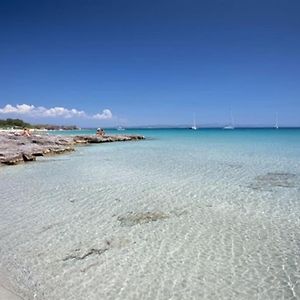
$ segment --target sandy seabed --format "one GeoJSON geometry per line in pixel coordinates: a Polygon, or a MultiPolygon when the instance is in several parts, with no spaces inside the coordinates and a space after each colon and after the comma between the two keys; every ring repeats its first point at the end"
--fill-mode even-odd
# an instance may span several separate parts
{"type": "Polygon", "coordinates": [[[105,145],[81,148],[75,153],[41,160],[33,164],[2,168],[0,175],[1,200],[0,205],[0,269],[5,270],[16,293],[26,300],[87,299],[245,299],[298,299],[300,295],[300,219],[300,163],[297,143],[287,142],[269,145],[255,137],[247,143],[239,137],[237,141],[223,141],[221,145],[219,136],[204,141],[182,136],[136,143],[105,145]]]}

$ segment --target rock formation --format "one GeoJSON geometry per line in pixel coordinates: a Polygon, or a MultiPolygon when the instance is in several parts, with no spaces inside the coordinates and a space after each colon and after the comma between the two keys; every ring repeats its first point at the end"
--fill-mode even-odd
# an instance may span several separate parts
{"type": "Polygon", "coordinates": [[[104,136],[100,137],[91,135],[86,135],[71,137],[73,136],[45,135],[38,135],[26,136],[18,135],[13,132],[0,132],[0,165],[6,164],[7,165],[14,165],[23,162],[33,161],[37,159],[35,157],[53,154],[57,154],[74,151],[76,144],[83,144],[100,143],[124,141],[128,141],[144,139],[144,136],[134,135],[120,135],[104,136]]]}

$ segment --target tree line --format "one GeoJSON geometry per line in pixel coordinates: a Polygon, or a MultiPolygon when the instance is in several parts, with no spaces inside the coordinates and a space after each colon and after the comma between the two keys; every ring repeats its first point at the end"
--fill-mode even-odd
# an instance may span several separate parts
{"type": "Polygon", "coordinates": [[[17,128],[24,128],[24,127],[28,128],[32,128],[33,126],[29,123],[22,121],[24,120],[18,119],[13,119],[9,118],[5,120],[1,120],[0,118],[0,127],[3,128],[12,128],[10,127],[17,128]]]}
{"type": "Polygon", "coordinates": [[[29,128],[40,129],[57,130],[61,129],[68,130],[75,130],[79,128],[75,125],[59,125],[41,124],[37,124],[33,125],[24,121],[20,119],[13,119],[9,118],[5,120],[1,120],[0,118],[0,128],[12,128],[16,129],[29,128]]]}

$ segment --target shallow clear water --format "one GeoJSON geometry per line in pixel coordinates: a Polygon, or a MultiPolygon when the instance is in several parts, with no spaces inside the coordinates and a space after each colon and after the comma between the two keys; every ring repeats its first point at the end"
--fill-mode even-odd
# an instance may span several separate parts
{"type": "Polygon", "coordinates": [[[77,148],[76,153],[39,159],[38,162],[0,169],[0,270],[7,276],[23,299],[248,299],[296,299],[300,297],[300,130],[236,130],[232,131],[216,130],[148,130],[117,132],[143,134],[150,139],[144,141],[95,145],[77,148]]]}

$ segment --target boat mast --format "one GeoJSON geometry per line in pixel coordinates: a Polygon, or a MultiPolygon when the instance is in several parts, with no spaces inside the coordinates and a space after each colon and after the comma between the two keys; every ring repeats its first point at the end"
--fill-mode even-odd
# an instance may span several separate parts
{"type": "Polygon", "coordinates": [[[276,112],[276,116],[275,127],[277,130],[279,128],[278,121],[278,112],[276,112]]]}
{"type": "Polygon", "coordinates": [[[234,127],[234,122],[232,110],[230,110],[230,122],[231,122],[230,126],[233,127],[234,127]]]}

